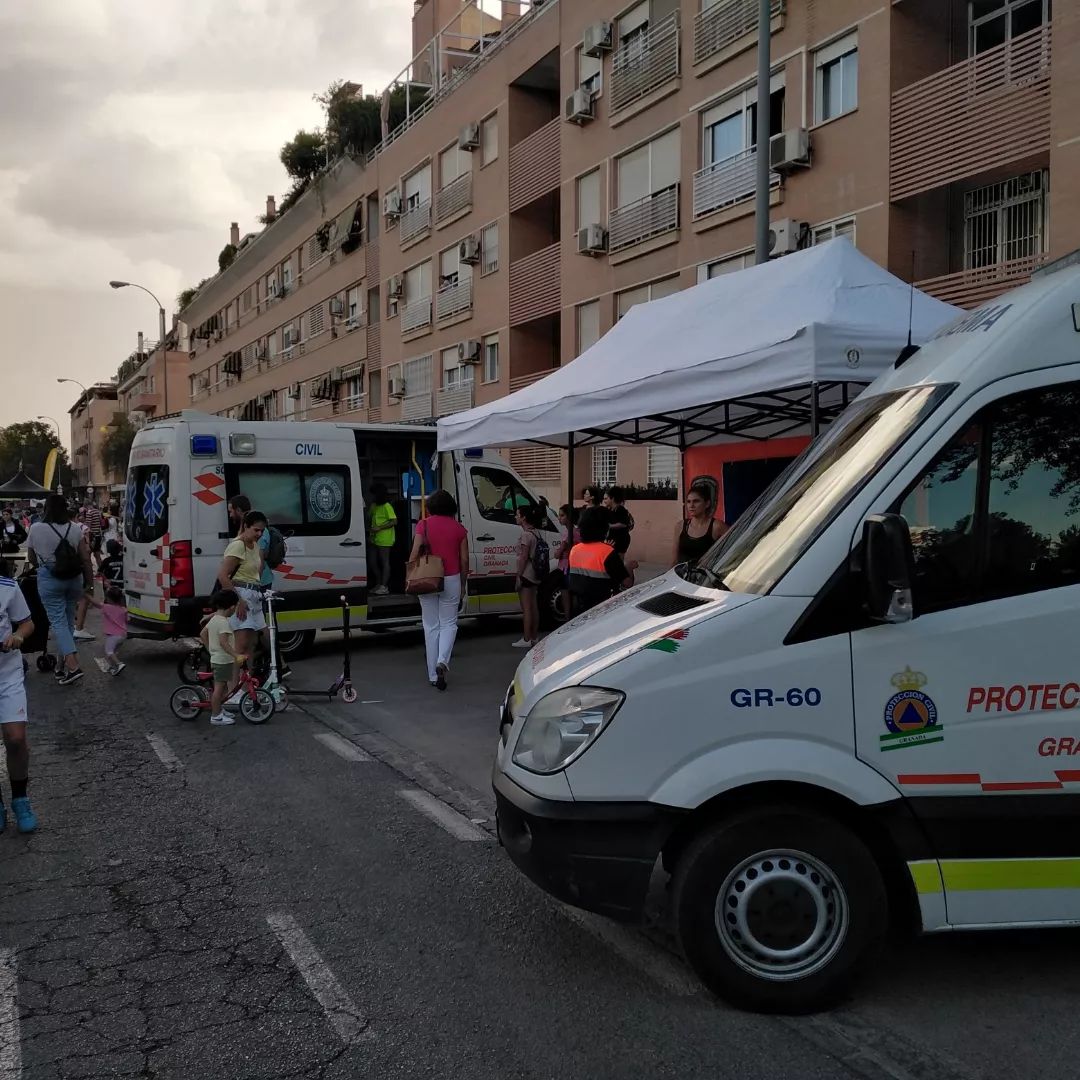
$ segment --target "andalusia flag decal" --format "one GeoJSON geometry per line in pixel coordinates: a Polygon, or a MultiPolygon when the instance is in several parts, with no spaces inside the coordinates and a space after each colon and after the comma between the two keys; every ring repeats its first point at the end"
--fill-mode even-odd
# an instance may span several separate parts
{"type": "Polygon", "coordinates": [[[660,651],[671,654],[676,653],[679,649],[681,644],[688,636],[688,631],[684,629],[676,629],[666,634],[660,638],[649,643],[645,648],[660,651]]]}

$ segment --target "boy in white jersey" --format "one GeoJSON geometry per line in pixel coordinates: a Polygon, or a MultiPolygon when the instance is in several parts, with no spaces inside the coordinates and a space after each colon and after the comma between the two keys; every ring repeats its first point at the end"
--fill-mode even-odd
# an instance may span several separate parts
{"type": "MultiPolygon", "coordinates": [[[[27,796],[29,749],[27,737],[27,707],[21,649],[25,639],[33,633],[30,610],[16,581],[6,576],[0,576],[0,728],[6,752],[8,774],[11,786],[11,807],[19,832],[28,833],[36,829],[38,823],[27,796]]],[[[6,827],[7,813],[0,794],[0,832],[6,827]]]]}

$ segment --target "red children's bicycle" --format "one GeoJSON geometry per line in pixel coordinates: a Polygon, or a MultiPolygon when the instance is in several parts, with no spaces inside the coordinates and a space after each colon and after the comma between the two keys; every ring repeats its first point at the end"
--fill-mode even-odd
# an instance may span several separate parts
{"type": "MultiPolygon", "coordinates": [[[[211,709],[211,689],[209,685],[213,677],[212,672],[198,672],[199,685],[181,685],[173,691],[169,701],[170,709],[177,718],[186,721],[196,720],[200,713],[211,709]]],[[[252,675],[246,666],[241,666],[238,687],[244,692],[239,702],[239,710],[244,719],[253,724],[264,724],[275,712],[275,699],[265,690],[260,687],[259,680],[252,675]]]]}

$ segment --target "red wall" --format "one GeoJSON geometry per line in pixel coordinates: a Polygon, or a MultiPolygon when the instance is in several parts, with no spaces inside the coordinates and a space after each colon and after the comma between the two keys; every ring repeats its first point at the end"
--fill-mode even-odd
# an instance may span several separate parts
{"type": "Polygon", "coordinates": [[[720,485],[720,495],[717,516],[723,518],[724,497],[723,492],[723,465],[729,462],[755,460],[780,457],[794,457],[801,453],[811,440],[808,436],[802,436],[756,442],[743,441],[711,446],[687,449],[684,454],[684,480],[687,484],[692,478],[701,475],[712,475],[720,485]]]}

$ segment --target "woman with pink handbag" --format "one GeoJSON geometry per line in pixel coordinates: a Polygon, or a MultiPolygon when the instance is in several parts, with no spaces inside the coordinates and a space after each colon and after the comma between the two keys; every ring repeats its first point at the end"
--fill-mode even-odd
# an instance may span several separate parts
{"type": "Polygon", "coordinates": [[[429,683],[441,691],[446,689],[450,658],[457,634],[458,615],[462,597],[465,593],[469,567],[469,547],[467,531],[457,519],[457,503],[449,491],[437,490],[426,501],[427,516],[417,525],[408,567],[406,591],[419,596],[425,639],[429,683]]]}

